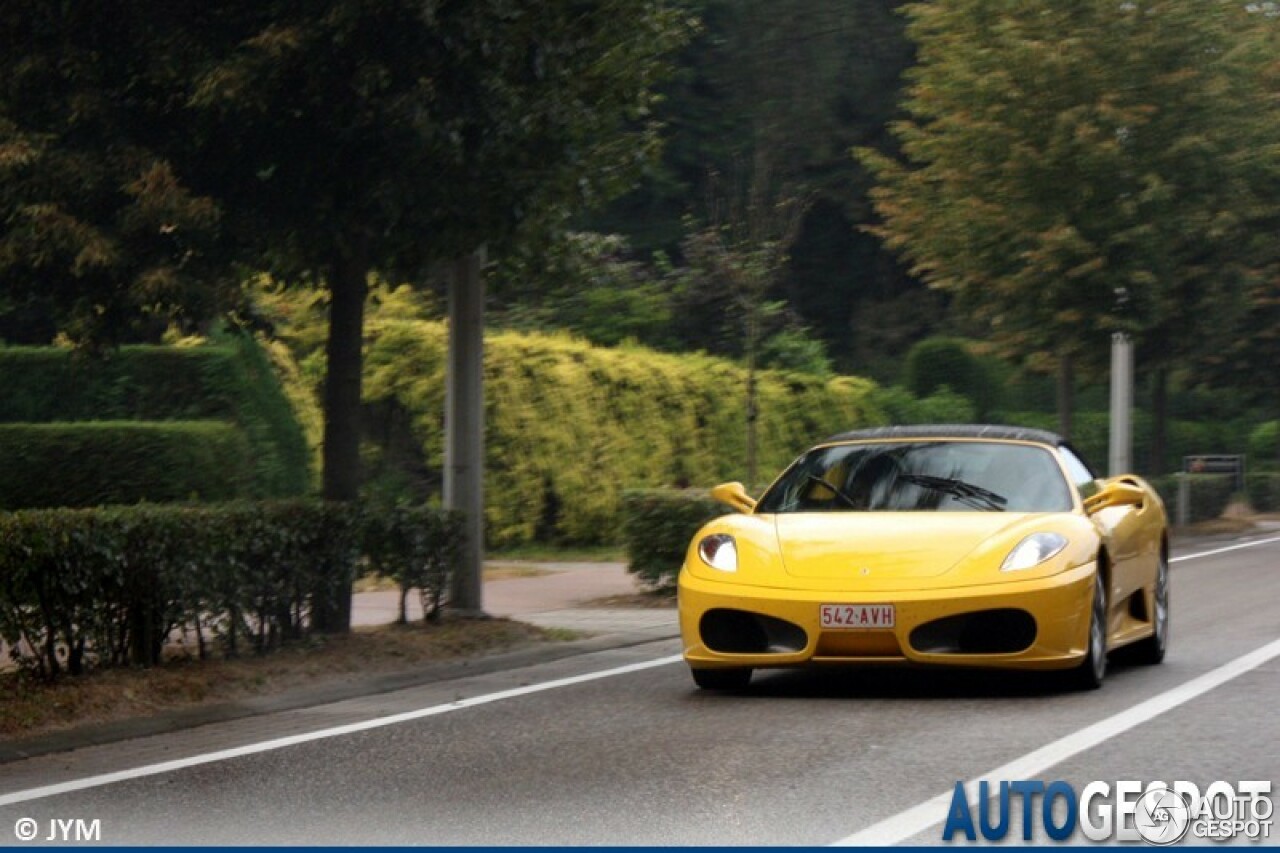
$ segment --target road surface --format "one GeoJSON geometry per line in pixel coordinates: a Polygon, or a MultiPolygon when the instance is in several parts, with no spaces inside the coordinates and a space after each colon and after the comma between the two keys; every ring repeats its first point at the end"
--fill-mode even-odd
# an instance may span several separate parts
{"type": "Polygon", "coordinates": [[[838,841],[939,844],[949,796],[957,780],[1064,779],[1077,789],[1094,780],[1188,780],[1197,782],[1280,779],[1280,536],[1190,546],[1174,551],[1171,653],[1161,667],[1113,666],[1100,692],[1065,693],[1038,677],[911,670],[758,673],[749,695],[711,695],[694,690],[673,639],[346,702],[0,765],[0,844],[14,845],[17,821],[29,817],[43,839],[64,821],[98,821],[98,839],[110,844],[830,844],[838,841]]]}

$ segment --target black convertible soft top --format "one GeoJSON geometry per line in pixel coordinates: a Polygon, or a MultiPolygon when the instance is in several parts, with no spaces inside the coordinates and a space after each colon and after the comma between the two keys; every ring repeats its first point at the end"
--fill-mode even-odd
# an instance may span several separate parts
{"type": "Polygon", "coordinates": [[[822,444],[842,441],[909,438],[987,438],[999,440],[1013,440],[1040,443],[1056,447],[1066,445],[1066,441],[1058,434],[1044,430],[1002,425],[956,424],[931,424],[929,425],[892,426],[855,430],[838,434],[825,439],[822,444]]]}

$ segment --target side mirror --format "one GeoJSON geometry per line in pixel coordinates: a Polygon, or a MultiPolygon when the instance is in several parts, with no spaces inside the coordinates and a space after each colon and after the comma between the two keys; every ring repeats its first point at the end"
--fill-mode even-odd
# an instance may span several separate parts
{"type": "Polygon", "coordinates": [[[1120,481],[1114,481],[1106,484],[1095,494],[1084,500],[1084,508],[1087,514],[1094,514],[1105,508],[1120,506],[1142,506],[1147,498],[1147,493],[1143,488],[1130,482],[1120,481]]]}
{"type": "Polygon", "coordinates": [[[756,500],[748,495],[743,484],[735,481],[717,485],[711,490],[710,495],[712,499],[724,504],[741,513],[750,513],[756,505],[756,500]]]}

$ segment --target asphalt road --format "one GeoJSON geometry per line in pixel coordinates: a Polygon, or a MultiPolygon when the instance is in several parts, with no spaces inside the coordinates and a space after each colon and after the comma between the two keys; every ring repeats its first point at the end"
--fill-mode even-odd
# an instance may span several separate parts
{"type": "Polygon", "coordinates": [[[99,821],[100,840],[113,844],[830,844],[839,840],[940,843],[946,802],[956,780],[1001,779],[991,771],[1003,767],[1026,779],[1065,780],[1080,788],[1091,780],[1190,780],[1205,788],[1211,781],[1280,780],[1280,539],[1199,558],[1224,543],[1184,547],[1172,569],[1173,633],[1170,655],[1160,667],[1113,665],[1102,691],[1064,694],[1042,677],[910,670],[851,670],[759,674],[749,695],[708,695],[695,690],[670,640],[364,699],[0,765],[0,844],[17,844],[13,829],[20,817],[33,819],[42,839],[56,820],[99,821]],[[220,749],[248,753],[209,758],[220,749]]]}

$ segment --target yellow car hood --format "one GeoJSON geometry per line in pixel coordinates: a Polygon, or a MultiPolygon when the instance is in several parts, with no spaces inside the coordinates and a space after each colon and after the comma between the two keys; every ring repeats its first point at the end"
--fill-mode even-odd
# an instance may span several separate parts
{"type": "Polygon", "coordinates": [[[825,513],[787,513],[774,516],[779,548],[785,570],[792,577],[810,579],[856,580],[870,589],[896,581],[942,576],[983,543],[1027,518],[1022,513],[972,512],[833,512],[825,513]]]}

